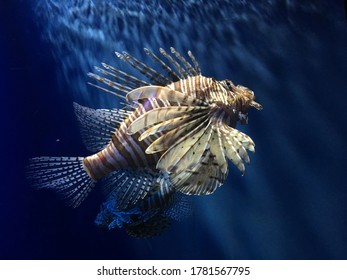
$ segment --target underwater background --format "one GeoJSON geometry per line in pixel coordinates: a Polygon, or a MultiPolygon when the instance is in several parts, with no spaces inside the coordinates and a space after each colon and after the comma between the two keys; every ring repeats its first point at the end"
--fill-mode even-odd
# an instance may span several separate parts
{"type": "Polygon", "coordinates": [[[347,73],[347,31],[344,1],[310,1],[270,0],[266,1],[226,0],[215,1],[187,0],[148,1],[54,0],[5,1],[0,2],[0,118],[1,122],[0,243],[0,259],[347,259],[347,139],[346,135],[347,73]],[[34,190],[25,179],[25,168],[29,158],[37,156],[85,156],[89,154],[83,145],[73,107],[73,102],[94,108],[112,108],[121,106],[119,99],[89,86],[87,74],[103,61],[130,73],[134,71],[115,57],[114,51],[126,51],[147,63],[151,63],[143,51],[145,47],[157,52],[160,46],[168,50],[171,45],[184,54],[190,49],[201,65],[203,75],[232,81],[253,89],[264,111],[250,111],[249,124],[238,128],[249,135],[256,144],[256,153],[251,155],[251,162],[243,176],[232,165],[226,183],[211,196],[194,197],[194,213],[184,221],[175,223],[161,236],[146,240],[130,238],[123,230],[111,231],[100,229],[93,222],[104,199],[101,190],[94,190],[80,207],[76,209],[68,208],[53,192],[34,190]]]}

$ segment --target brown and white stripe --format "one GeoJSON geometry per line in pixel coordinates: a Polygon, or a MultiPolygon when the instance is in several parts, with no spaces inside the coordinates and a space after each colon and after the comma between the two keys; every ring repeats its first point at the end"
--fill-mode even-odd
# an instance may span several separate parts
{"type": "Polygon", "coordinates": [[[127,130],[130,124],[141,115],[153,109],[162,107],[164,103],[154,99],[149,99],[143,104],[138,104],[138,107],[124,120],[116,131],[112,135],[110,143],[101,151],[93,155],[84,158],[83,162],[87,172],[92,179],[97,180],[103,177],[109,173],[122,168],[135,168],[144,167],[153,168],[160,157],[158,154],[147,155],[145,151],[152,141],[156,139],[154,136],[144,139],[144,141],[138,141],[139,136],[144,132],[144,130],[132,135],[127,134],[127,130]]]}
{"type": "Polygon", "coordinates": [[[222,84],[213,78],[205,77],[201,75],[197,75],[192,77],[190,76],[185,79],[182,79],[176,82],[172,83],[166,86],[176,91],[181,92],[187,95],[204,101],[208,103],[220,102],[226,105],[232,105],[232,96],[222,84]]]}

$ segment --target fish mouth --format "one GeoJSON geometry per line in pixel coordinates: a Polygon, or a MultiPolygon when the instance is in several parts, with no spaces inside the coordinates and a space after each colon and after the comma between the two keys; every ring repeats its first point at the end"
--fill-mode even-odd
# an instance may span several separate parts
{"type": "Polygon", "coordinates": [[[250,105],[258,110],[262,110],[263,108],[263,106],[261,104],[254,101],[253,100],[250,104],[250,105]]]}

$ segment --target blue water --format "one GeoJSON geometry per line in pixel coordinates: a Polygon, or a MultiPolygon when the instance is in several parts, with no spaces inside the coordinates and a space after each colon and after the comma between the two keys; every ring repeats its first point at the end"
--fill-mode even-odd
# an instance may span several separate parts
{"type": "Polygon", "coordinates": [[[35,1],[2,1],[0,5],[0,98],[1,114],[0,259],[347,259],[347,247],[346,120],[347,27],[343,1],[193,1],[126,1],[68,1],[39,0],[35,1]],[[51,192],[33,190],[25,179],[25,166],[29,158],[35,156],[83,156],[89,154],[83,146],[72,105],[73,101],[95,108],[111,108],[119,105],[118,99],[89,87],[87,73],[103,61],[127,71],[133,71],[116,59],[114,51],[126,51],[148,62],[143,46],[156,52],[160,46],[167,49],[171,46],[182,52],[191,50],[199,61],[204,75],[222,79],[227,78],[253,89],[264,111],[250,111],[249,124],[239,128],[256,142],[256,151],[243,176],[232,166],[227,182],[212,196],[195,198],[193,215],[184,221],[176,223],[160,237],[148,240],[140,240],[129,237],[122,230],[110,231],[97,228],[93,223],[103,199],[102,193],[96,189],[78,209],[69,209],[51,192]]]}

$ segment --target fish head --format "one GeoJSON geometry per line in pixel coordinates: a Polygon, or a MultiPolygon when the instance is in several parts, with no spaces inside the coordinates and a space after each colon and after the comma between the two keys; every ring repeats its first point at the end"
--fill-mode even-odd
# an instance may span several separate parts
{"type": "Polygon", "coordinates": [[[231,80],[224,80],[220,82],[228,92],[229,99],[228,100],[229,105],[231,105],[235,114],[237,114],[238,119],[241,124],[247,124],[248,120],[248,112],[251,106],[258,110],[262,110],[262,105],[255,101],[255,96],[254,92],[250,89],[244,86],[240,85],[235,86],[231,80]]]}

